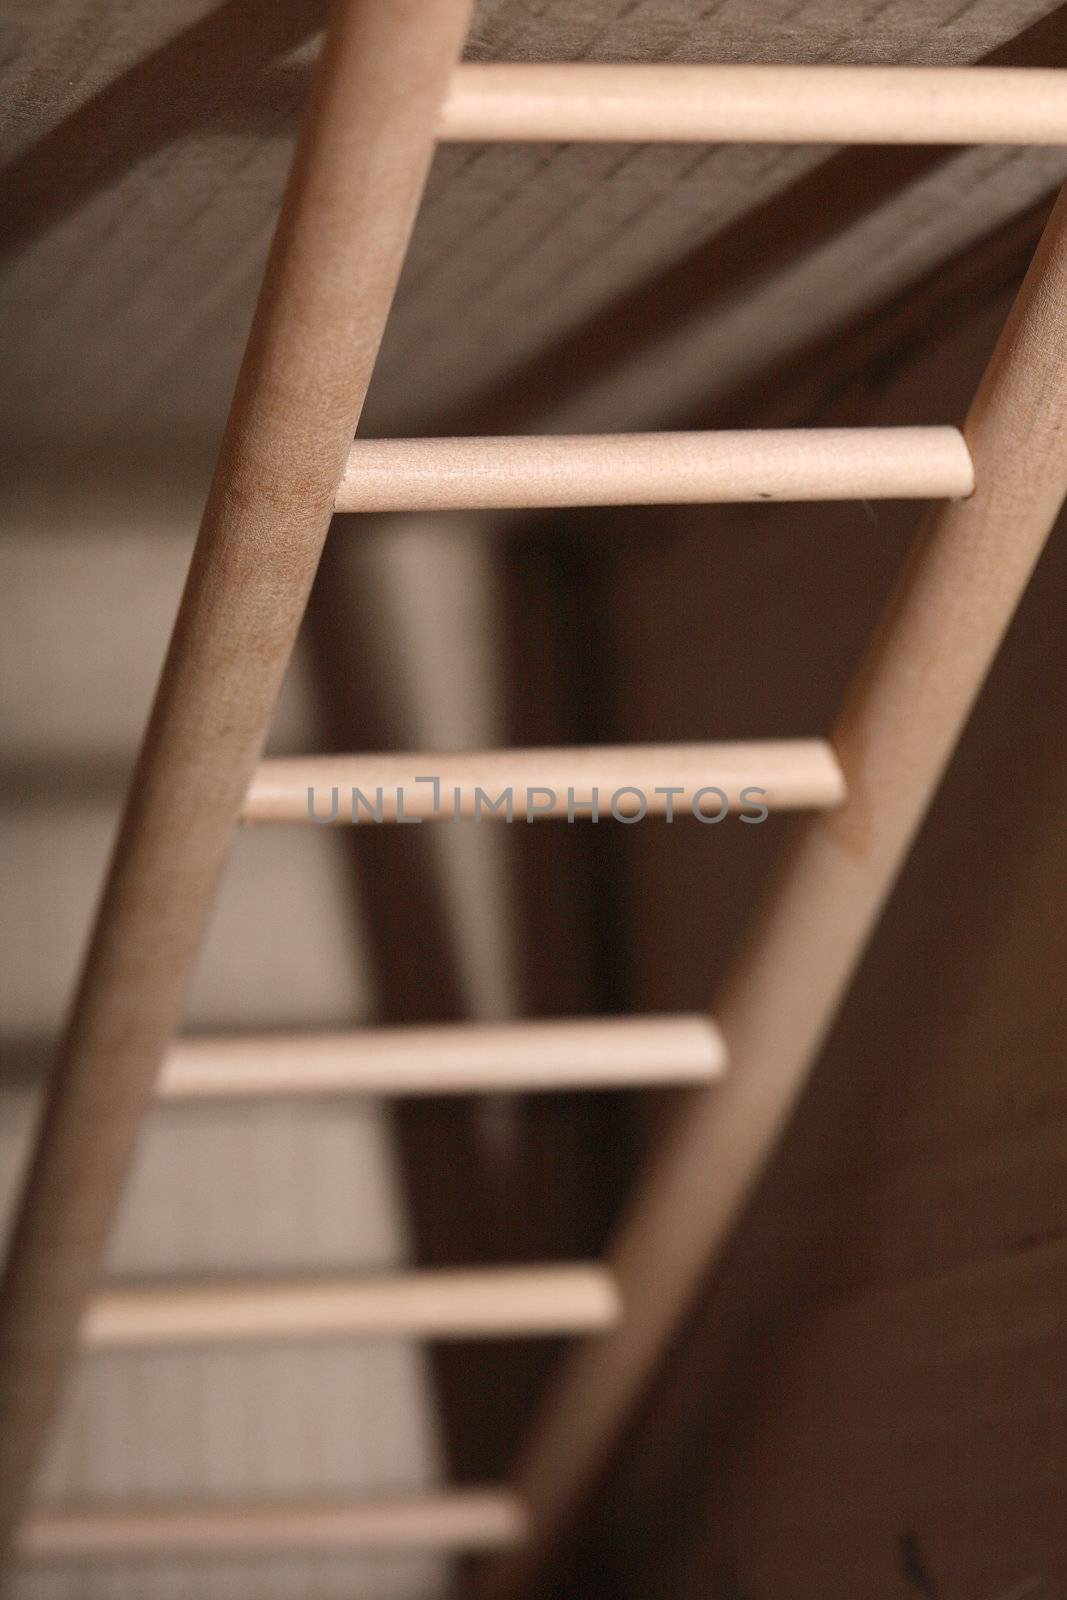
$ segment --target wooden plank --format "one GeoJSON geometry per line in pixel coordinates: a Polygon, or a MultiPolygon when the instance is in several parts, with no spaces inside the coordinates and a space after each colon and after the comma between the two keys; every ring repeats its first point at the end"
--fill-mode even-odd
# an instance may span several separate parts
{"type": "Polygon", "coordinates": [[[1062,1513],[1067,1495],[1067,1407],[1061,1378],[1067,1353],[1067,1321],[1063,1314],[1067,1250],[1062,1239],[1031,1243],[991,1258],[816,1306],[778,1336],[768,1354],[765,1389],[736,1465],[737,1582],[744,1592],[775,1593],[784,1583],[799,1600],[842,1600],[859,1592],[892,1593],[905,1565],[925,1570],[938,1593],[1053,1596],[1067,1576],[1062,1513]]]}
{"type": "Polygon", "coordinates": [[[621,1306],[613,1278],[605,1268],[587,1263],[555,1266],[447,1269],[349,1277],[119,1286],[103,1290],[89,1304],[81,1329],[82,1346],[88,1350],[340,1337],[407,1337],[464,1339],[560,1335],[602,1330],[617,1323],[621,1306]]]}
{"type": "Polygon", "coordinates": [[[678,503],[960,497],[973,492],[974,478],[969,453],[958,428],[936,427],[746,430],[613,435],[357,440],[351,449],[337,497],[337,511],[400,511],[678,503]]]}
{"type": "Polygon", "coordinates": [[[725,1071],[725,1054],[716,1025],[703,1014],[538,1020],[513,1023],[380,1028],[344,1032],[190,1037],[175,1042],[165,1061],[158,1092],[164,1101],[193,1102],[221,1099],[363,1094],[398,1096],[499,1092],[548,1092],[564,1089],[614,1088],[709,1082],[725,1071]]]}
{"type": "Polygon", "coordinates": [[[490,141],[761,142],[856,144],[1067,144],[1067,78],[1057,69],[992,67],[626,64],[582,63],[522,64],[468,63],[457,68],[441,118],[440,137],[445,140],[490,141]]]}
{"type": "Polygon", "coordinates": [[[179,1019],[187,985],[244,793],[255,765],[305,605],[431,158],[434,122],[469,21],[467,0],[437,0],[431,5],[378,0],[347,0],[336,7],[301,135],[184,597],[136,773],[13,1236],[0,1304],[0,1545],[11,1536],[57,1397],[84,1305],[97,1280],[106,1241],[162,1055],[179,1019]]]}
{"type": "Polygon", "coordinates": [[[60,1505],[37,1510],[26,1519],[16,1546],[17,1558],[29,1564],[66,1564],[164,1558],[178,1556],[245,1557],[249,1555],[420,1549],[475,1552],[504,1547],[520,1541],[526,1528],[523,1506],[511,1492],[493,1487],[350,1499],[60,1505]]]}
{"type": "Polygon", "coordinates": [[[600,820],[637,821],[644,815],[674,818],[698,815],[709,827],[736,811],[756,826],[762,810],[834,807],[845,799],[844,780],[830,745],[820,740],[780,740],[759,742],[506,749],[470,752],[304,756],[268,759],[255,770],[242,813],[245,821],[333,824],[505,818],[526,822],[548,817],[588,820],[595,803],[600,820]]]}
{"type": "Polygon", "coordinates": [[[976,465],[975,496],[937,509],[926,523],[835,729],[833,741],[848,782],[849,805],[809,820],[801,831],[719,994],[715,1011],[730,1053],[731,1073],[717,1091],[689,1094],[663,1132],[609,1253],[628,1307],[627,1320],[613,1337],[568,1359],[517,1468],[517,1479],[532,1510],[533,1538],[529,1555],[497,1564],[485,1580],[486,1593],[510,1593],[551,1551],[605,1460],[777,1140],[801,1090],[1067,491],[1067,198],[1062,193],[963,428],[976,465]]]}

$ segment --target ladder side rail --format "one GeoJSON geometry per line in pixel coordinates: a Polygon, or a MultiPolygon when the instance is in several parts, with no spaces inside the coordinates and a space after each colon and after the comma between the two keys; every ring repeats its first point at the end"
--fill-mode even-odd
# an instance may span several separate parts
{"type": "Polygon", "coordinates": [[[0,1299],[0,1543],[8,1545],[22,1510],[87,1299],[94,1288],[143,1115],[152,1100],[157,1068],[177,1023],[214,892],[304,610],[435,144],[435,124],[469,25],[469,0],[341,0],[334,10],[297,148],[192,564],[59,1058],[15,1228],[0,1299]]]}
{"type": "Polygon", "coordinates": [[[928,515],[839,717],[831,740],[847,780],[847,804],[805,818],[712,1008],[724,1038],[732,1070],[715,1087],[680,1091],[607,1253],[628,1313],[615,1333],[565,1356],[515,1468],[515,1484],[531,1515],[530,1544],[486,1568],[479,1594],[511,1595],[548,1561],[606,1462],[783,1130],[855,971],[1067,493],[1067,188],[1056,205],[962,430],[976,466],[976,491],[970,499],[943,504],[928,515]]]}

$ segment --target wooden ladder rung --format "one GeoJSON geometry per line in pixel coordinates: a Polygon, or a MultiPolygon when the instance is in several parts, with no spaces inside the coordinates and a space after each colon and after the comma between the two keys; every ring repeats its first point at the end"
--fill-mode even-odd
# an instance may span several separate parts
{"type": "Polygon", "coordinates": [[[438,138],[455,141],[750,142],[920,144],[1067,144],[1067,74],[1056,68],[809,65],[526,63],[467,63],[455,69],[438,127],[438,138]]]}
{"type": "Polygon", "coordinates": [[[493,810],[493,803],[511,793],[513,821],[569,817],[587,821],[595,789],[600,817],[641,815],[683,818],[697,812],[708,824],[732,810],[757,822],[760,809],[826,809],[845,800],[845,780],[830,743],[815,738],[752,742],[502,749],[456,753],[392,753],[274,758],[259,764],[241,812],[247,822],[303,822],[316,821],[344,824],[504,817],[506,805],[493,810]]]}
{"type": "Polygon", "coordinates": [[[23,1562],[60,1564],[198,1554],[220,1557],[258,1553],[422,1549],[466,1551],[504,1548],[522,1541],[527,1527],[522,1501],[510,1491],[489,1487],[350,1499],[70,1504],[32,1511],[20,1530],[16,1553],[23,1562]]]}
{"type": "Polygon", "coordinates": [[[727,1061],[721,1033],[708,1016],[697,1014],[554,1019],[492,1024],[454,1024],[328,1032],[280,1033],[190,1037],[177,1041],[166,1058],[159,1086],[160,1099],[171,1101],[362,1094],[395,1096],[495,1092],[521,1092],[706,1083],[722,1075],[727,1061]]]}
{"type": "Polygon", "coordinates": [[[607,435],[355,440],[335,501],[338,512],[428,511],[466,509],[526,509],[561,506],[963,497],[973,492],[974,476],[969,452],[960,430],[951,426],[797,429],[607,435]]]}
{"type": "Polygon", "coordinates": [[[83,1347],[94,1350],[134,1347],[341,1337],[413,1337],[463,1339],[563,1335],[605,1330],[615,1325],[622,1309],[613,1274],[595,1263],[429,1270],[365,1275],[116,1286],[105,1289],[91,1301],[81,1329],[83,1347]]]}

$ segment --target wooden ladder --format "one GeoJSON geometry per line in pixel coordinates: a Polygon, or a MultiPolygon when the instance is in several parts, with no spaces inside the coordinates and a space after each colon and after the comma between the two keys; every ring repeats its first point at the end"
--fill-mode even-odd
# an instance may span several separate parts
{"type": "Polygon", "coordinates": [[[0,1526],[21,1561],[155,1553],[412,1546],[502,1551],[484,1571],[484,1593],[514,1593],[546,1562],[588,1492],[790,1112],[1067,491],[1067,199],[1059,202],[962,431],[947,427],[549,438],[352,441],[436,140],[772,140],[923,143],[1067,142],[1067,73],[1012,69],[460,65],[469,0],[343,0],[335,9],[296,154],[196,549],[17,1218],[0,1305],[0,1526]],[[877,497],[937,498],[829,740],[260,761],[268,725],[333,511],[877,497]],[[435,773],[463,816],[501,786],[545,785],[581,808],[593,792],[672,793],[682,807],[717,789],[735,809],[747,784],[765,790],[765,804],[807,812],[710,1014],[170,1041],[237,820],[308,821],[308,789],[405,787],[425,816],[435,812],[425,774],[435,773]],[[100,1288],[102,1258],[141,1122],[154,1099],[461,1092],[677,1084],[677,1100],[603,1262],[289,1281],[100,1288]],[[348,1503],[113,1505],[26,1513],[28,1491],[73,1349],[364,1334],[435,1338],[595,1334],[571,1347],[518,1462],[512,1486],[348,1503]]]}

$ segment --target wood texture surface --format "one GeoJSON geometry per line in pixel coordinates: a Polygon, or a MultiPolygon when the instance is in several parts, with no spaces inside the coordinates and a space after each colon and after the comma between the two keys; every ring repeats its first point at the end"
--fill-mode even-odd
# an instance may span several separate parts
{"type": "Polygon", "coordinates": [[[1062,1306],[1067,1257],[1062,1240],[1045,1240],[1004,1255],[827,1301],[777,1336],[738,1489],[737,1559],[745,1584],[772,1591],[786,1584],[798,1600],[884,1593],[909,1585],[1052,1600],[1067,1579],[1062,1510],[1067,1489],[1067,1410],[1060,1381],[1067,1345],[1062,1306]]]}

